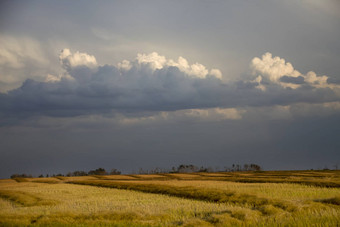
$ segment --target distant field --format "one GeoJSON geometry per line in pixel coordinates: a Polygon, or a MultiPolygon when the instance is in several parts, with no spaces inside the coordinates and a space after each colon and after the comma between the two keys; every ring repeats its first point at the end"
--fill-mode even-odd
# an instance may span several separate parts
{"type": "Polygon", "coordinates": [[[340,171],[267,171],[262,172],[204,173],[133,175],[91,176],[77,177],[37,178],[25,178],[0,180],[0,226],[46,225],[65,226],[105,226],[109,225],[120,226],[255,226],[287,226],[340,226],[340,171]]]}

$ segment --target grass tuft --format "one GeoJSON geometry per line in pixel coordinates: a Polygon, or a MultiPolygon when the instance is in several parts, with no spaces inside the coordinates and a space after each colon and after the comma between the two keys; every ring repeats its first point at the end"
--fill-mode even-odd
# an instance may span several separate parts
{"type": "Polygon", "coordinates": [[[260,212],[264,215],[274,215],[280,212],[281,212],[281,210],[277,208],[272,205],[263,205],[265,206],[261,206],[259,209],[260,212]]]}

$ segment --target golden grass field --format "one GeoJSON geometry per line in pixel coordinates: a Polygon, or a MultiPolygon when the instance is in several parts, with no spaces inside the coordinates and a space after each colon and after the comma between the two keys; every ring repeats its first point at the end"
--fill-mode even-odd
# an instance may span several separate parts
{"type": "Polygon", "coordinates": [[[266,171],[259,172],[208,173],[178,174],[124,175],[44,178],[27,178],[0,180],[0,226],[171,226],[340,226],[340,171],[266,171]]]}

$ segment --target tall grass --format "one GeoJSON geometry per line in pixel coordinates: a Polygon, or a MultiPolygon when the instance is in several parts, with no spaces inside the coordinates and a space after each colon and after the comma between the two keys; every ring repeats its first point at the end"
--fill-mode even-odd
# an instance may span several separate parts
{"type": "Polygon", "coordinates": [[[241,204],[245,204],[249,205],[255,209],[262,210],[261,206],[267,205],[271,205],[278,208],[289,211],[293,211],[296,209],[295,205],[291,204],[288,202],[282,201],[256,197],[258,196],[243,193],[243,194],[236,193],[235,191],[229,191],[214,189],[206,189],[191,187],[183,187],[166,185],[154,184],[138,184],[127,182],[114,182],[94,180],[92,181],[75,181],[70,183],[76,184],[96,186],[112,188],[133,190],[150,193],[162,194],[174,196],[184,198],[200,200],[212,202],[227,203],[241,204]]]}
{"type": "Polygon", "coordinates": [[[211,213],[220,212],[227,210],[233,210],[234,207],[225,205],[165,196],[131,191],[77,185],[63,184],[59,184],[17,183],[17,185],[6,186],[9,188],[15,188],[19,191],[27,191],[33,194],[33,192],[43,198],[47,198],[58,201],[59,203],[48,207],[44,206],[17,207],[9,203],[0,203],[0,226],[12,223],[16,223],[21,226],[31,224],[32,220],[36,224],[44,224],[49,225],[55,223],[63,226],[68,224],[97,225],[104,225],[104,224],[128,226],[132,225],[139,226],[147,225],[150,226],[174,226],[176,222],[181,222],[185,223],[188,219],[194,218],[202,218],[211,213]]]}
{"type": "MultiPolygon", "coordinates": [[[[241,194],[250,194],[266,198],[284,200],[288,201],[291,200],[295,202],[298,201],[302,202],[305,201],[311,201],[313,200],[334,197],[340,194],[340,188],[333,188],[317,187],[298,184],[276,183],[241,183],[237,182],[215,181],[189,180],[191,181],[170,180],[166,181],[157,181],[134,181],[135,184],[141,183],[161,185],[168,186],[182,186],[193,187],[198,188],[203,190],[208,189],[212,189],[228,191],[235,191],[241,194]]],[[[125,181],[128,182],[133,182],[129,181],[125,181]]]]}

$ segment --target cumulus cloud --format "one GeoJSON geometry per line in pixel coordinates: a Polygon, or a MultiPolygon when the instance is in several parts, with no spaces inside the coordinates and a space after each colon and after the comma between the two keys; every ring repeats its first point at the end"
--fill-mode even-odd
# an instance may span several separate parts
{"type": "MultiPolygon", "coordinates": [[[[256,57],[252,59],[250,66],[253,71],[254,76],[259,74],[268,80],[273,83],[278,84],[285,88],[289,88],[294,89],[300,88],[303,84],[307,84],[310,86],[317,88],[324,88],[339,89],[340,87],[337,85],[328,83],[328,77],[324,75],[319,77],[315,72],[311,71],[306,74],[305,75],[294,69],[293,65],[289,62],[286,62],[286,60],[277,56],[273,57],[271,53],[267,52],[260,58],[256,57]]],[[[258,87],[262,90],[264,90],[263,87],[258,87]]]]}
{"type": "Polygon", "coordinates": [[[165,117],[210,119],[221,120],[240,120],[244,114],[241,110],[246,107],[287,106],[296,103],[322,103],[339,101],[339,94],[333,91],[339,85],[329,84],[328,76],[318,76],[312,72],[303,75],[293,68],[292,63],[286,63],[285,60],[267,53],[260,58],[254,58],[251,65],[256,77],[247,81],[240,80],[232,83],[225,83],[221,80],[222,74],[219,69],[208,69],[203,65],[199,63],[190,64],[185,58],[179,57],[177,61],[162,56],[155,52],[148,54],[140,54],[132,61],[124,60],[116,66],[112,65],[99,65],[93,55],[79,52],[72,53],[70,49],[64,49],[60,54],[59,59],[64,72],[58,75],[48,74],[44,82],[32,80],[25,81],[21,87],[10,91],[6,94],[0,94],[0,101],[1,107],[0,114],[4,119],[22,118],[32,116],[45,116],[68,117],[98,114],[105,114],[113,112],[124,115],[140,113],[142,116],[124,119],[128,122],[136,122],[157,119],[165,119],[165,117]],[[152,113],[146,116],[145,112],[152,113]]]}
{"type": "Polygon", "coordinates": [[[59,59],[62,65],[66,70],[70,70],[72,68],[80,66],[85,66],[90,68],[94,68],[98,65],[97,64],[96,58],[92,55],[89,55],[85,53],[80,53],[78,50],[77,52],[72,54],[70,50],[68,49],[63,49],[60,54],[59,57],[59,59]]]}
{"type": "Polygon", "coordinates": [[[128,69],[128,70],[132,67],[131,64],[138,65],[145,65],[149,67],[153,70],[158,70],[172,66],[178,68],[182,72],[192,77],[202,78],[206,78],[208,76],[212,76],[222,80],[222,74],[220,70],[216,69],[211,69],[210,71],[203,65],[199,63],[195,63],[190,65],[188,61],[184,58],[180,56],[177,61],[171,60],[173,59],[168,59],[164,56],[160,55],[154,52],[150,54],[138,54],[135,62],[132,63],[126,60],[118,64],[118,68],[123,69],[128,69]]]}

